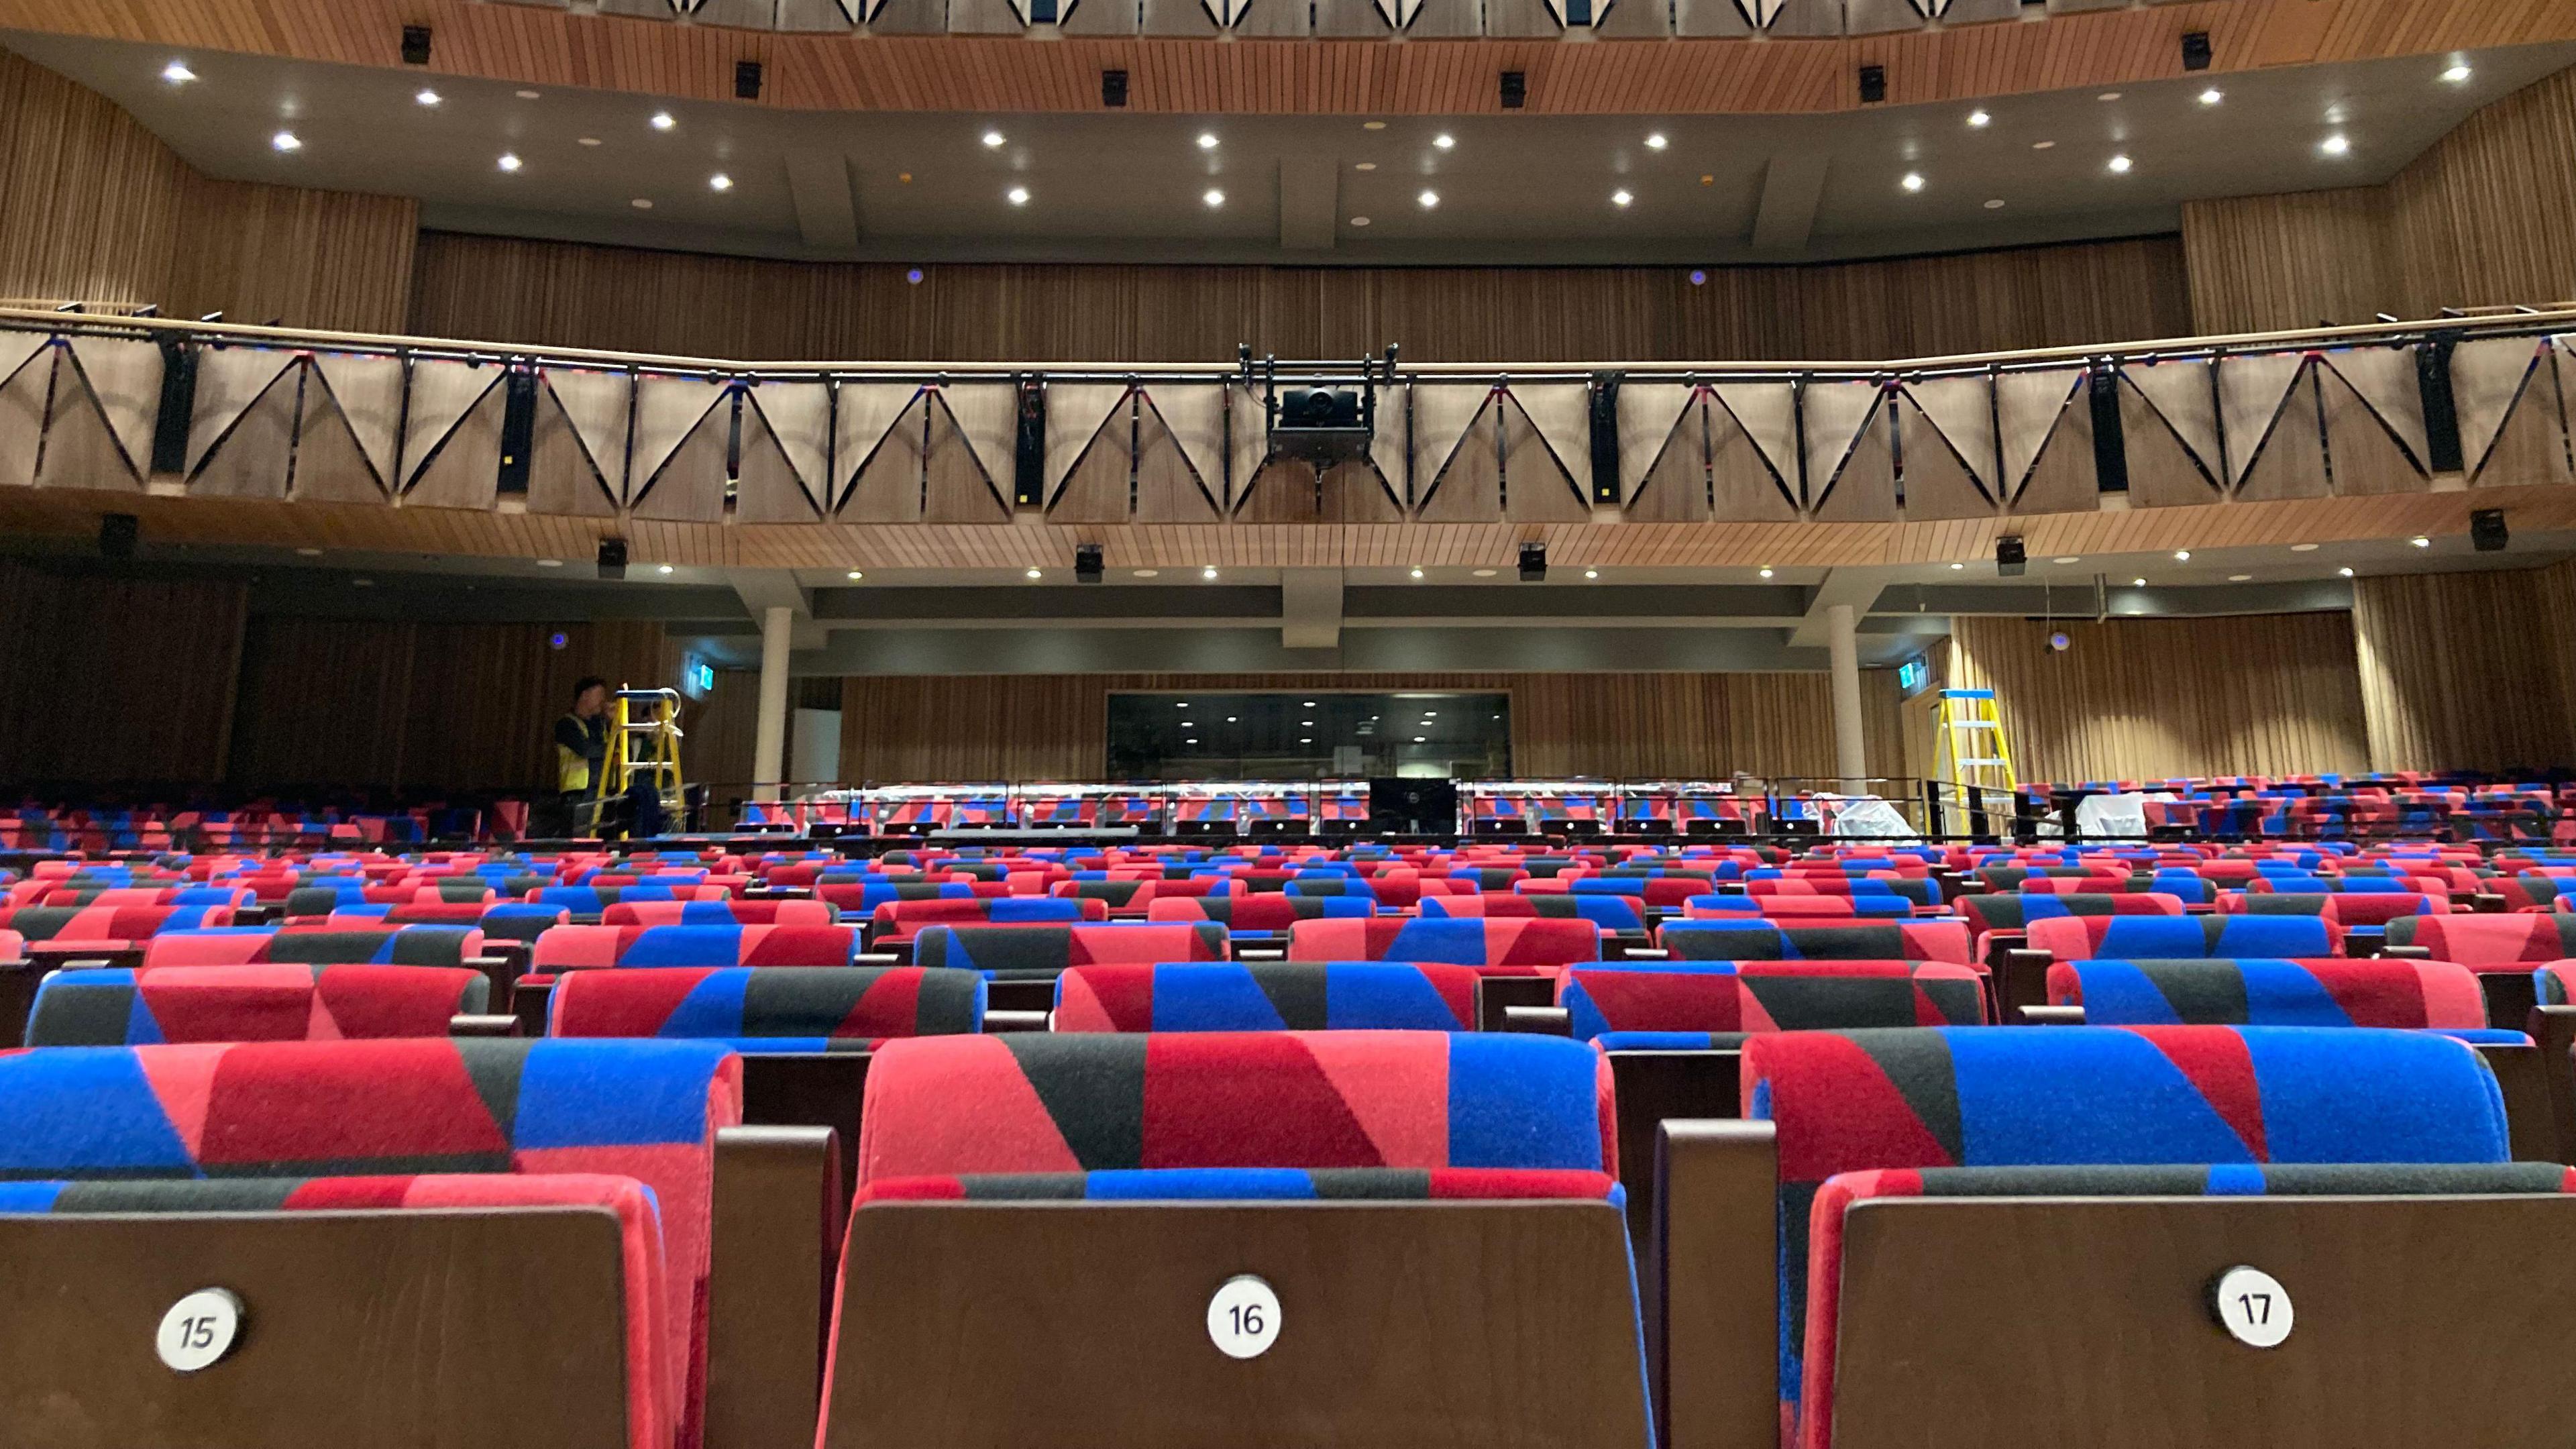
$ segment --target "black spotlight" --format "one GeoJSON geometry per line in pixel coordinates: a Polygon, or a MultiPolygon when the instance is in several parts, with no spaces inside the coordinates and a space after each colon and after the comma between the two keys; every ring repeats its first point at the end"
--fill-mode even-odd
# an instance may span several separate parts
{"type": "Polygon", "coordinates": [[[1101,74],[1101,93],[1103,107],[1113,109],[1124,108],[1128,105],[1129,89],[1129,73],[1123,69],[1104,69],[1101,74]]]}
{"type": "Polygon", "coordinates": [[[2502,552],[2508,547],[2510,536],[2503,509],[2484,509],[2473,511],[2470,517],[2470,534],[2474,549],[2480,552],[2502,552]]]}
{"type": "Polygon", "coordinates": [[[761,94],[763,82],[763,67],[761,62],[752,60],[737,61],[734,76],[735,93],[738,99],[757,100],[761,94]]]}
{"type": "Polygon", "coordinates": [[[1858,72],[1859,99],[1864,104],[1882,103],[1886,98],[1886,75],[1884,66],[1874,65],[1863,65],[1858,72]]]}
{"type": "Polygon", "coordinates": [[[1499,77],[1499,100],[1503,109],[1524,109],[1527,93],[1526,73],[1518,70],[1502,71],[1499,77]]]}
{"type": "Polygon", "coordinates": [[[2209,34],[2204,31],[2186,32],[2181,38],[2181,55],[2183,68],[2187,71],[2206,71],[2212,63],[2213,54],[2209,34]]]}
{"type": "Polygon", "coordinates": [[[2018,577],[2024,575],[2026,568],[2026,552],[2023,538],[2016,535],[2008,535],[1997,538],[1995,556],[1999,575],[2005,577],[2018,577]]]}
{"type": "Polygon", "coordinates": [[[1075,575],[1079,583],[1093,584],[1103,582],[1104,575],[1102,546],[1094,542],[1077,545],[1075,553],[1075,575]]]}
{"type": "Polygon", "coordinates": [[[602,537],[599,542],[597,552],[597,571],[600,579],[621,580],[625,577],[628,559],[627,541],[619,537],[602,537]]]}
{"type": "Polygon", "coordinates": [[[135,514],[109,513],[101,516],[98,538],[98,548],[103,557],[118,560],[130,559],[135,554],[139,540],[139,519],[135,514]]]}
{"type": "Polygon", "coordinates": [[[430,27],[423,25],[404,25],[401,30],[400,56],[404,65],[425,66],[430,63],[432,46],[432,32],[430,27]]]}
{"type": "Polygon", "coordinates": [[[1518,558],[1519,578],[1525,582],[1544,582],[1547,572],[1547,546],[1540,542],[1524,542],[1519,545],[1518,558]]]}

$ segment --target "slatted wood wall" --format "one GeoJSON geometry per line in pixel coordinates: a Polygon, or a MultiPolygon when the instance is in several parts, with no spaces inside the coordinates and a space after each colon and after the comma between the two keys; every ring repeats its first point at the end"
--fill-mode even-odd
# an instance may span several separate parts
{"type": "Polygon", "coordinates": [[[2385,186],[2184,203],[2183,234],[2196,330],[2209,333],[2361,322],[2382,310],[2404,317],[2430,316],[2439,307],[2576,300],[2576,69],[2558,73],[2483,108],[2412,162],[2385,186]]]}
{"type": "Polygon", "coordinates": [[[1067,265],[932,265],[914,286],[902,266],[771,261],[427,232],[418,250],[409,330],[426,335],[762,360],[1231,361],[1240,342],[1287,357],[1356,357],[1395,342],[1412,361],[1866,359],[2182,335],[2191,323],[2180,245],[2170,236],[1935,257],[1798,266],[1709,268],[1700,287],[1680,268],[1419,268],[1067,265]]]}
{"type": "Polygon", "coordinates": [[[225,759],[246,610],[246,588],[239,583],[121,579],[0,560],[0,705],[0,782],[195,783],[219,778],[225,759]]]}
{"type": "Polygon", "coordinates": [[[2076,781],[2189,775],[2360,772],[2370,765],[2351,617],[2343,612],[2191,619],[2050,623],[2009,618],[1961,617],[1955,623],[1948,669],[1955,688],[1994,688],[2021,779],[2076,781]],[[2071,635],[2071,649],[2053,653],[2045,641],[2054,628],[2071,635]]]}
{"type": "Polygon", "coordinates": [[[0,299],[162,305],[166,314],[194,316],[221,309],[236,320],[379,332],[400,331],[407,312],[418,208],[412,200],[207,179],[108,99],[6,51],[0,51],[0,299]]]}
{"type": "Polygon", "coordinates": [[[2371,760],[2377,769],[2544,768],[2576,765],[2576,562],[2541,569],[2365,578],[2356,582],[2353,617],[2371,760]]]}
{"type": "MultiPolygon", "coordinates": [[[[1112,690],[1287,690],[1291,689],[1507,691],[1512,697],[1512,768],[1521,777],[1727,777],[1733,772],[1823,778],[1834,770],[1828,682],[1822,673],[1666,674],[1352,674],[850,677],[842,683],[842,776],[849,782],[1097,780],[1107,768],[1107,698],[1112,690]]],[[[1891,676],[1872,670],[1868,720],[1873,770],[1896,774],[1903,758],[1891,676]]]]}

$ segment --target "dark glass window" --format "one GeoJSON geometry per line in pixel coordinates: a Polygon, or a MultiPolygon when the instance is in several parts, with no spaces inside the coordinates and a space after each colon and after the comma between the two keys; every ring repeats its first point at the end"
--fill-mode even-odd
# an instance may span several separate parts
{"type": "Polygon", "coordinates": [[[1272,692],[1112,693],[1108,703],[1109,775],[1116,780],[1167,780],[1431,778],[1508,778],[1512,775],[1508,694],[1415,691],[1375,693],[1308,690],[1272,692]]]}

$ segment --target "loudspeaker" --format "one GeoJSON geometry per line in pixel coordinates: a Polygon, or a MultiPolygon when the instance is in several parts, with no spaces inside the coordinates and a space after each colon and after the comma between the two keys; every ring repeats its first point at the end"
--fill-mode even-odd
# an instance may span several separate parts
{"type": "Polygon", "coordinates": [[[514,368],[505,376],[504,391],[505,404],[500,440],[500,453],[497,490],[499,494],[524,497],[528,490],[537,398],[537,376],[532,370],[514,368]]]}
{"type": "Polygon", "coordinates": [[[2005,577],[2018,577],[2024,575],[2026,568],[2026,552],[2023,538],[2016,535],[1998,537],[1995,553],[1999,575],[2005,577]]]}
{"type": "Polygon", "coordinates": [[[1544,542],[1523,542],[1518,549],[1518,567],[1520,579],[1525,582],[1543,582],[1547,573],[1547,551],[1544,542]]]}
{"type": "Polygon", "coordinates": [[[1593,503],[1614,505],[1620,502],[1619,449],[1617,403],[1622,374],[1615,372],[1598,372],[1593,375],[1589,391],[1589,447],[1593,503]]]}
{"type": "Polygon", "coordinates": [[[1105,108],[1124,108],[1128,105],[1129,87],[1128,71],[1122,69],[1104,69],[1101,74],[1101,89],[1102,103],[1105,108]]]}
{"type": "Polygon", "coordinates": [[[625,576],[628,559],[627,541],[619,537],[602,537],[599,542],[597,552],[597,577],[609,580],[622,580],[625,576]]]}
{"type": "Polygon", "coordinates": [[[2503,509],[2483,509],[2473,511],[2470,517],[2470,534],[2475,552],[2501,552],[2508,547],[2510,536],[2503,509]]]}
{"type": "Polygon", "coordinates": [[[1458,794],[1455,782],[1447,779],[1382,778],[1369,781],[1370,830],[1382,834],[1453,834],[1458,828],[1458,794]]]}
{"type": "Polygon", "coordinates": [[[2200,71],[2208,69],[2212,62],[2212,49],[2209,34],[2204,31],[2186,32],[2181,38],[2181,56],[2183,68],[2187,71],[2200,71]]]}
{"type": "Polygon", "coordinates": [[[749,60],[737,61],[735,69],[735,93],[738,99],[755,100],[760,97],[763,80],[763,67],[761,62],[749,60]]]}
{"type": "Polygon", "coordinates": [[[1036,507],[1042,504],[1044,496],[1046,404],[1042,380],[1036,373],[1021,376],[1017,386],[1014,461],[1014,505],[1020,507],[1036,507]]]}
{"type": "Polygon", "coordinates": [[[1075,575],[1079,583],[1099,583],[1103,581],[1104,575],[1102,546],[1094,542],[1077,545],[1075,560],[1075,575]]]}
{"type": "Polygon", "coordinates": [[[101,516],[97,545],[102,556],[110,559],[123,560],[133,558],[139,542],[139,518],[134,514],[110,513],[101,516]]]}
{"type": "Polygon", "coordinates": [[[1883,65],[1864,65],[1859,68],[1858,75],[1859,98],[1862,104],[1874,104],[1883,102],[1886,98],[1886,74],[1883,65]]]}
{"type": "Polygon", "coordinates": [[[423,25],[404,25],[401,30],[400,56],[404,65],[425,66],[430,63],[432,46],[432,32],[430,27],[423,25]]]}
{"type": "Polygon", "coordinates": [[[1515,70],[1501,72],[1499,78],[1499,100],[1503,109],[1522,109],[1525,105],[1527,91],[1526,74],[1522,71],[1515,70]]]}

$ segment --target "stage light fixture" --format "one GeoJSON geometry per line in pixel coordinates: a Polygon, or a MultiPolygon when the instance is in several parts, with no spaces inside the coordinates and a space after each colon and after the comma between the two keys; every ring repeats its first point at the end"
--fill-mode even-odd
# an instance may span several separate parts
{"type": "Polygon", "coordinates": [[[1995,557],[1999,575],[2005,577],[2022,577],[2026,570],[2026,551],[2024,539],[2016,534],[1998,537],[1995,548],[1995,557]]]}
{"type": "Polygon", "coordinates": [[[400,44],[400,58],[405,65],[426,66],[430,63],[432,48],[432,29],[424,25],[406,25],[401,27],[400,44]]]}
{"type": "Polygon", "coordinates": [[[1520,579],[1525,582],[1543,582],[1547,574],[1547,548],[1543,542],[1522,542],[1518,549],[1518,569],[1520,579]]]}
{"type": "Polygon", "coordinates": [[[762,62],[751,60],[737,61],[734,73],[734,87],[737,100],[758,100],[761,94],[764,72],[762,62]]]}
{"type": "Polygon", "coordinates": [[[1075,553],[1075,576],[1079,583],[1101,583],[1104,577],[1103,556],[1102,546],[1096,543],[1078,544],[1075,553]]]}
{"type": "Polygon", "coordinates": [[[2474,510],[2470,517],[2470,534],[2474,550],[2480,552],[2501,552],[2507,548],[2510,537],[2503,510],[2499,509],[2474,510]]]}
{"type": "Polygon", "coordinates": [[[133,558],[139,542],[140,528],[138,515],[123,513],[108,513],[101,516],[98,537],[98,548],[101,555],[109,559],[122,560],[133,558]]]}
{"type": "Polygon", "coordinates": [[[2181,60],[2185,71],[2200,71],[2210,69],[2213,57],[2210,35],[2205,31],[2191,31],[2183,34],[2180,41],[2181,60]]]}
{"type": "Polygon", "coordinates": [[[1129,93],[1129,73],[1123,69],[1104,69],[1101,74],[1101,95],[1103,107],[1113,109],[1122,109],[1128,105],[1129,93]]]}
{"type": "Polygon", "coordinates": [[[1885,67],[1877,65],[1863,65],[1858,70],[1858,88],[1860,101],[1864,104],[1877,104],[1885,101],[1887,92],[1885,67]]]}
{"type": "Polygon", "coordinates": [[[596,556],[598,577],[608,580],[621,580],[625,577],[628,560],[628,547],[625,539],[613,536],[600,538],[596,556]]]}
{"type": "Polygon", "coordinates": [[[1527,81],[1525,72],[1516,70],[1500,72],[1499,83],[1499,102],[1503,109],[1521,109],[1526,105],[1527,81]]]}

